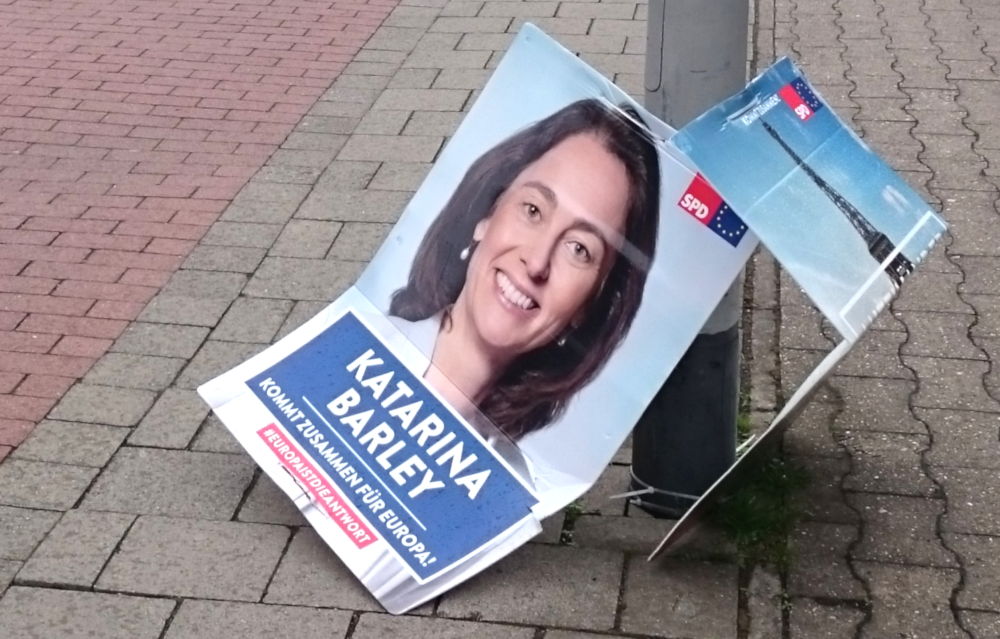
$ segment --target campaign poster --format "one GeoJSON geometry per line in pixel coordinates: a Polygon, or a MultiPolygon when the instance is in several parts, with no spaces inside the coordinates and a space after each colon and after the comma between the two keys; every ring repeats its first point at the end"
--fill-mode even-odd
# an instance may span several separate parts
{"type": "Polygon", "coordinates": [[[758,242],[743,220],[665,140],[675,133],[619,89],[530,24],[525,26],[358,282],[322,312],[272,347],[198,389],[257,463],[296,504],[331,548],[389,612],[404,612],[469,578],[540,532],[540,520],[559,511],[594,483],[740,270],[758,242]]]}
{"type": "Polygon", "coordinates": [[[680,542],[693,531],[711,506],[741,485],[741,480],[801,411],[821,383],[849,353],[877,315],[898,292],[907,276],[926,255],[947,227],[930,206],[844,124],[794,64],[784,57],[755,79],[741,92],[707,111],[678,132],[670,141],[696,162],[704,177],[736,208],[780,264],[803,289],[843,338],[806,378],[773,421],[734,464],[673,527],[649,558],[680,542]]]}
{"type": "Polygon", "coordinates": [[[946,227],[929,205],[840,120],[791,60],[783,57],[736,95],[715,106],[679,131],[670,141],[696,164],[701,172],[739,213],[844,338],[856,339],[899,288],[902,282],[946,227]]]}

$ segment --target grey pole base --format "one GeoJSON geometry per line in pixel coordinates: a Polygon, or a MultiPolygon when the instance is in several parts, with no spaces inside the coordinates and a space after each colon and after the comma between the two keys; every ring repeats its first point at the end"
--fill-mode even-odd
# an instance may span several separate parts
{"type": "Polygon", "coordinates": [[[738,409],[740,328],[735,325],[719,333],[699,335],[650,404],[633,431],[630,491],[648,491],[632,498],[629,502],[657,517],[678,518],[735,462],[736,432],[734,426],[738,409]]]}

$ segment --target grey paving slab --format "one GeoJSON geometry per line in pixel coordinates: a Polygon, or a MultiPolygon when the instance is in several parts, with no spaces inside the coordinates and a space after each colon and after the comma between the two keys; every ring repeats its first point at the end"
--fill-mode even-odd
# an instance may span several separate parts
{"type": "Polygon", "coordinates": [[[836,390],[843,402],[842,411],[834,418],[834,427],[840,430],[856,430],[926,434],[927,430],[924,424],[915,418],[909,407],[910,396],[916,391],[916,385],[913,381],[886,379],[835,377],[830,385],[836,390]]]}
{"type": "Polygon", "coordinates": [[[757,639],[767,637],[775,637],[782,634],[783,601],[781,577],[775,571],[757,566],[753,568],[750,573],[749,582],[745,589],[746,603],[746,615],[749,619],[747,626],[747,636],[751,639],[757,639]]]}
{"type": "Polygon", "coordinates": [[[391,227],[387,224],[376,223],[348,222],[344,226],[330,250],[329,257],[339,260],[358,261],[367,261],[374,257],[375,253],[386,237],[391,227]]]}
{"type": "Polygon", "coordinates": [[[243,456],[200,452],[126,447],[118,452],[84,499],[81,508],[139,514],[155,514],[225,520],[231,518],[252,478],[254,467],[252,461],[243,456]]]}
{"type": "Polygon", "coordinates": [[[293,302],[289,300],[240,297],[235,300],[212,334],[213,339],[226,341],[260,343],[267,344],[272,340],[293,306],[293,302]]]}
{"type": "Polygon", "coordinates": [[[964,294],[963,298],[975,311],[978,320],[970,329],[970,336],[975,337],[1000,337],[1000,297],[993,295],[984,295],[964,294]]]}
{"type": "MultiPolygon", "coordinates": [[[[404,161],[427,162],[433,161],[443,142],[442,138],[435,136],[385,136],[363,135],[359,134],[351,137],[337,155],[338,159],[345,160],[372,161],[404,161]]],[[[479,54],[479,52],[468,52],[460,53],[452,52],[451,55],[462,55],[479,54]]],[[[482,68],[481,64],[476,68],[482,68]]]]}
{"type": "Polygon", "coordinates": [[[787,592],[793,596],[847,599],[865,599],[864,585],[852,575],[848,560],[849,548],[860,536],[859,526],[816,522],[802,522],[796,528],[790,539],[794,555],[794,559],[788,572],[787,592]]]}
{"type": "Polygon", "coordinates": [[[463,639],[474,636],[478,639],[531,639],[535,634],[534,629],[507,625],[446,619],[409,616],[395,616],[371,613],[362,613],[351,639],[411,638],[416,639],[463,639]]]}
{"type": "Polygon", "coordinates": [[[321,610],[312,608],[217,601],[204,601],[188,599],[182,602],[163,639],[198,639],[209,636],[221,639],[269,639],[275,637],[295,637],[303,639],[329,639],[346,635],[353,614],[349,611],[321,610]]]}
{"type": "Polygon", "coordinates": [[[267,603],[303,605],[319,607],[330,607],[359,610],[382,611],[381,607],[347,568],[340,561],[333,552],[312,529],[304,528],[296,532],[275,573],[263,601],[267,603]]]}
{"type": "Polygon", "coordinates": [[[97,637],[104,639],[158,639],[176,604],[173,600],[124,595],[38,588],[11,587],[0,601],[0,625],[10,637],[18,639],[83,639],[97,637]]]}
{"type": "MultiPolygon", "coordinates": [[[[323,151],[288,149],[277,149],[268,160],[267,166],[296,167],[310,168],[321,170],[330,164],[336,154],[331,151],[323,151]]],[[[364,112],[363,104],[345,105],[340,103],[321,102],[316,104],[309,113],[318,116],[348,117],[359,118],[364,112]],[[351,107],[349,110],[343,107],[351,107]]],[[[289,219],[298,207],[298,203],[282,203],[282,208],[272,213],[272,219],[262,219],[258,221],[277,223],[289,219]]]]}
{"type": "Polygon", "coordinates": [[[178,357],[160,357],[148,355],[136,355],[128,353],[106,353],[91,369],[84,378],[83,383],[125,389],[143,389],[153,391],[161,391],[169,386],[186,363],[186,359],[178,357]]]}
{"type": "MultiPolygon", "coordinates": [[[[349,194],[357,194],[364,191],[382,163],[375,161],[358,161],[336,160],[328,164],[316,184],[312,194],[335,192],[349,194]]],[[[303,203],[304,206],[309,200],[303,203]]]]}
{"type": "MultiPolygon", "coordinates": [[[[247,281],[247,275],[242,273],[221,272],[196,270],[180,270],[175,273],[161,291],[166,294],[187,296],[199,298],[226,299],[231,300],[237,296],[247,281]]],[[[209,234],[217,228],[220,224],[215,224],[209,234]]]]}
{"type": "Polygon", "coordinates": [[[577,502],[583,512],[611,515],[623,515],[625,510],[625,499],[611,499],[611,497],[628,491],[630,475],[629,466],[611,464],[607,466],[595,483],[577,502]]]}
{"type": "Polygon", "coordinates": [[[23,564],[23,562],[14,560],[0,559],[0,596],[2,596],[4,592],[12,582],[16,574],[23,564]]]}
{"type": "Polygon", "coordinates": [[[1000,469],[1000,414],[918,408],[914,411],[918,417],[926,422],[933,439],[931,447],[926,456],[927,463],[934,466],[970,467],[988,469],[1000,469]]]}
{"type": "Polygon", "coordinates": [[[511,33],[464,33],[455,48],[456,50],[463,51],[489,51],[502,52],[506,51],[513,40],[515,34],[511,33]]]}
{"type": "Polygon", "coordinates": [[[273,481],[264,474],[260,474],[238,512],[237,517],[238,521],[275,524],[291,526],[307,526],[308,522],[289,497],[275,485],[273,481]]]}
{"type": "Polygon", "coordinates": [[[843,458],[797,457],[790,456],[786,458],[807,471],[810,481],[798,497],[804,518],[810,520],[832,523],[853,524],[858,521],[858,514],[845,500],[841,485],[844,478],[850,469],[850,460],[843,458]]]}
{"type": "MultiPolygon", "coordinates": [[[[243,200],[230,204],[220,217],[220,221],[236,223],[248,222],[269,225],[280,225],[292,218],[300,203],[292,201],[281,203],[243,200]]],[[[318,154],[311,152],[279,150],[270,157],[266,166],[261,169],[264,175],[258,174],[255,179],[265,179],[276,174],[288,174],[293,172],[320,173],[327,164],[316,160],[321,159],[325,160],[328,154],[318,154]]],[[[224,235],[216,234],[216,245],[221,240],[226,241],[224,235]]],[[[249,246],[245,248],[261,248],[249,246]]]]}
{"type": "Polygon", "coordinates": [[[412,111],[461,111],[469,97],[470,91],[463,89],[432,88],[422,89],[387,88],[381,94],[373,106],[373,110],[385,110],[404,109],[412,111]]]}
{"type": "Polygon", "coordinates": [[[36,547],[59,519],[59,514],[52,511],[0,506],[0,559],[9,560],[23,560],[28,558],[36,547]]]}
{"type": "Polygon", "coordinates": [[[565,511],[555,514],[542,520],[542,532],[537,536],[530,540],[531,543],[537,543],[556,544],[560,543],[563,537],[563,528],[565,521],[565,511]]]}
{"type": "Polygon", "coordinates": [[[948,359],[904,356],[904,362],[915,370],[921,382],[920,388],[913,399],[913,406],[927,408],[942,408],[991,411],[1000,410],[1000,403],[990,397],[986,392],[983,382],[983,376],[989,371],[990,363],[985,361],[948,359]]]}
{"type": "Polygon", "coordinates": [[[781,308],[780,343],[782,348],[813,349],[824,349],[828,350],[833,346],[833,342],[822,334],[823,317],[815,308],[804,306],[789,305],[781,308]]]}
{"type": "Polygon", "coordinates": [[[406,109],[406,104],[399,104],[396,110],[386,110],[370,111],[362,117],[356,128],[356,133],[378,135],[396,135],[400,134],[410,117],[412,112],[406,109]]]}
{"type": "Polygon", "coordinates": [[[863,492],[926,496],[931,496],[937,488],[921,469],[922,453],[931,445],[928,435],[918,434],[855,431],[843,436],[843,444],[850,453],[853,463],[851,472],[846,476],[843,484],[845,489],[863,492]]]}
{"type": "Polygon", "coordinates": [[[35,427],[31,434],[11,455],[13,458],[101,468],[106,464],[130,431],[125,428],[83,423],[44,420],[35,427]]]}
{"type": "Polygon", "coordinates": [[[859,494],[850,494],[847,499],[858,510],[865,522],[860,540],[853,552],[854,559],[946,567],[958,567],[955,558],[942,543],[937,533],[937,519],[945,511],[945,503],[939,499],[927,499],[898,496],[859,494]]]}
{"type": "Polygon", "coordinates": [[[959,556],[964,572],[964,585],[957,595],[957,605],[961,607],[1000,612],[1000,537],[994,536],[945,534],[943,539],[959,556]]]}
{"type": "Polygon", "coordinates": [[[801,414],[797,417],[785,433],[783,437],[784,450],[791,455],[800,456],[842,457],[847,454],[840,441],[843,437],[842,430],[833,430],[833,422],[843,409],[835,404],[811,403],[805,407],[801,414]]]}
{"type": "Polygon", "coordinates": [[[622,564],[622,553],[608,551],[536,544],[528,544],[469,581],[443,596],[437,611],[445,616],[467,618],[474,616],[489,621],[505,621],[524,624],[542,624],[593,630],[608,630],[614,626],[622,564]]]}
{"type": "Polygon", "coordinates": [[[969,340],[969,329],[975,321],[975,316],[965,313],[935,313],[901,312],[898,317],[906,324],[909,336],[899,351],[904,355],[909,355],[965,359],[986,359],[986,355],[969,340]]]}
{"type": "Polygon", "coordinates": [[[175,382],[175,386],[185,389],[193,389],[223,373],[264,349],[261,344],[210,340],[203,344],[199,351],[182,372],[175,382]]]}
{"type": "Polygon", "coordinates": [[[0,505],[56,510],[66,510],[73,506],[88,487],[99,469],[86,467],[17,459],[9,459],[0,464],[0,505]]]}
{"type": "Polygon", "coordinates": [[[335,84],[320,97],[320,101],[328,101],[354,103],[369,105],[381,94],[379,88],[369,87],[348,87],[343,85],[335,84]]]}
{"type": "Polygon", "coordinates": [[[289,531],[284,527],[259,524],[159,517],[139,517],[97,581],[96,587],[103,590],[118,590],[134,593],[243,601],[259,601],[285,546],[289,531]]]}
{"type": "Polygon", "coordinates": [[[737,567],[732,564],[687,561],[671,559],[647,563],[644,557],[632,557],[628,561],[625,585],[625,606],[621,621],[622,630],[634,633],[689,637],[699,639],[737,636],[737,567]]]}
{"type": "Polygon", "coordinates": [[[214,414],[210,414],[205,421],[190,446],[191,450],[210,452],[244,455],[244,451],[236,439],[214,414]]]}
{"type": "Polygon", "coordinates": [[[389,190],[383,191],[347,191],[321,190],[317,189],[306,201],[295,216],[300,219],[319,220],[331,220],[345,222],[395,222],[410,197],[410,193],[389,190]]]}
{"type": "MultiPolygon", "coordinates": [[[[201,245],[213,245],[258,248],[269,248],[282,230],[282,223],[278,222],[268,223],[253,221],[220,221],[215,223],[201,240],[201,245]]],[[[234,283],[240,279],[237,274],[217,274],[221,284],[227,287],[227,291],[232,293],[231,297],[235,297],[239,290],[234,283]]],[[[190,293],[178,291],[172,291],[176,294],[184,294],[201,297],[214,297],[210,295],[194,295],[190,293]]]]}
{"type": "Polygon", "coordinates": [[[870,330],[859,343],[837,366],[837,375],[877,378],[913,379],[913,372],[901,364],[899,354],[902,344],[908,339],[904,332],[870,330]]]}
{"type": "Polygon", "coordinates": [[[117,426],[132,426],[138,423],[152,404],[156,396],[153,391],[142,389],[124,388],[78,383],[72,387],[49,414],[49,418],[57,420],[96,423],[117,426]]]}
{"type": "Polygon", "coordinates": [[[547,629],[545,633],[545,639],[599,639],[608,637],[610,635],[604,634],[600,634],[582,631],[555,629],[547,629]]]}
{"type": "Polygon", "coordinates": [[[293,220],[289,221],[267,254],[273,256],[307,258],[323,258],[328,252],[341,228],[341,224],[334,222],[327,222],[311,220],[293,220]]]}
{"type": "Polygon", "coordinates": [[[159,294],[148,304],[139,317],[140,321],[210,327],[215,325],[229,306],[231,299],[216,299],[200,298],[187,295],[173,295],[159,294]]]}
{"type": "Polygon", "coordinates": [[[842,639],[856,636],[855,630],[865,621],[865,612],[857,607],[849,605],[826,605],[813,600],[795,598],[789,604],[789,639],[842,639]]]}
{"type": "Polygon", "coordinates": [[[160,395],[151,409],[129,436],[128,443],[134,446],[148,446],[162,448],[185,448],[190,442],[208,413],[210,407],[192,390],[169,388],[160,395]]]}
{"type": "MultiPolygon", "coordinates": [[[[441,70],[439,69],[427,68],[429,69],[407,69],[389,78],[385,85],[391,88],[429,88],[433,85],[441,70]]],[[[371,77],[379,77],[377,76],[368,76],[371,77]]]]}
{"type": "Polygon", "coordinates": [[[372,189],[381,190],[397,190],[412,193],[420,186],[426,176],[431,165],[424,163],[384,162],[380,166],[370,185],[372,189]]]}
{"type": "MultiPolygon", "coordinates": [[[[265,166],[253,176],[253,180],[298,184],[314,184],[321,173],[322,169],[315,167],[281,166],[265,166]]],[[[352,118],[345,118],[314,116],[305,116],[297,126],[297,129],[309,130],[327,133],[349,133],[355,129],[356,121],[352,118]]]]}
{"type": "Polygon", "coordinates": [[[960,610],[958,613],[964,627],[972,633],[975,638],[993,639],[1000,636],[1000,613],[981,611],[960,610]]]}
{"type": "Polygon", "coordinates": [[[872,613],[870,622],[864,626],[860,636],[869,639],[904,636],[925,639],[955,639],[968,637],[956,624],[950,609],[949,600],[951,592],[959,580],[959,570],[951,569],[859,562],[855,565],[860,575],[868,582],[872,597],[872,613]]]}
{"type": "Polygon", "coordinates": [[[184,269],[233,272],[238,273],[252,273],[257,267],[264,256],[265,251],[258,247],[220,246],[198,246],[191,253],[182,265],[184,269]]]}
{"type": "Polygon", "coordinates": [[[360,273],[361,269],[358,263],[338,260],[323,260],[282,257],[267,257],[254,275],[245,292],[248,296],[294,300],[307,300],[328,301],[334,299],[352,285],[360,273]]]}
{"type": "Polygon", "coordinates": [[[959,265],[965,274],[965,280],[959,287],[959,291],[964,294],[996,294],[1000,287],[1000,256],[963,256],[955,256],[955,260],[959,265]]]}
{"type": "Polygon", "coordinates": [[[963,276],[959,273],[937,272],[918,268],[911,277],[907,278],[907,285],[901,288],[899,295],[892,303],[892,310],[908,311],[972,312],[958,295],[958,288],[963,276]]]}
{"type": "Polygon", "coordinates": [[[578,547],[623,551],[628,553],[647,554],[655,548],[666,534],[673,522],[658,519],[614,516],[581,515],[573,522],[572,543],[578,547]]]}
{"type": "Polygon", "coordinates": [[[365,44],[366,48],[373,49],[382,49],[408,52],[415,46],[427,28],[419,27],[387,26],[383,24],[365,44]]]}
{"type": "Polygon", "coordinates": [[[993,470],[966,468],[951,468],[935,467],[931,472],[935,479],[942,484],[949,507],[947,513],[942,521],[942,530],[949,532],[995,535],[1000,535],[1000,522],[995,515],[1000,511],[1000,476],[993,470]]]}
{"type": "Polygon", "coordinates": [[[111,347],[110,351],[129,354],[179,358],[189,358],[193,356],[209,332],[203,327],[141,322],[132,322],[111,347]]]}
{"type": "Polygon", "coordinates": [[[329,303],[322,301],[298,301],[295,305],[276,336],[275,340],[280,339],[302,325],[326,307],[329,303]]]}
{"type": "MultiPolygon", "coordinates": [[[[336,154],[347,141],[348,137],[344,135],[296,130],[289,134],[280,147],[286,150],[296,150],[317,151],[336,154]]],[[[306,185],[298,184],[282,183],[296,187],[301,187],[306,185]]],[[[267,184],[265,181],[260,184],[267,184]]]]}
{"type": "MultiPolygon", "coordinates": [[[[450,136],[455,132],[462,119],[462,114],[451,112],[437,112],[417,111],[411,116],[403,130],[403,135],[426,135],[431,134],[445,136],[450,136]]],[[[475,70],[443,70],[437,81],[442,86],[454,86],[473,85],[477,83],[477,74],[485,75],[487,71],[475,70]]]]}
{"type": "Polygon", "coordinates": [[[514,34],[527,22],[534,24],[547,33],[556,37],[564,35],[581,35],[590,33],[637,34],[645,32],[645,26],[642,22],[629,20],[617,20],[608,18],[596,19],[569,17],[532,17],[528,18],[516,17],[507,30],[514,34]],[[614,23],[614,25],[606,27],[602,31],[597,31],[598,23],[614,23]],[[620,23],[627,23],[629,27],[622,27],[620,23]]]}
{"type": "Polygon", "coordinates": [[[88,588],[94,583],[107,561],[134,520],[134,515],[73,510],[65,513],[51,532],[31,556],[18,574],[17,581],[21,584],[66,586],[88,588]]]}
{"type": "MultiPolygon", "coordinates": [[[[794,392],[823,359],[829,351],[816,350],[782,349],[780,353],[781,389],[783,397],[791,397],[794,392]]],[[[812,401],[828,402],[833,401],[834,397],[829,389],[830,380],[818,386],[812,401]]]]}

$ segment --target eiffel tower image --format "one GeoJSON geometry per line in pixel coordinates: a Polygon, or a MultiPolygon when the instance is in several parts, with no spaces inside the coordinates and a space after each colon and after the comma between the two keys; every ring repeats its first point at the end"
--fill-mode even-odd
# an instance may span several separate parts
{"type": "MultiPolygon", "coordinates": [[[[849,221],[867,245],[869,253],[879,264],[883,263],[895,249],[895,245],[885,234],[877,230],[863,215],[860,211],[822,178],[794,152],[769,123],[763,121],[763,126],[769,134],[837,207],[849,221]]],[[[901,252],[896,254],[886,266],[885,271],[897,289],[901,286],[902,280],[913,270],[914,266],[901,252]]]]}

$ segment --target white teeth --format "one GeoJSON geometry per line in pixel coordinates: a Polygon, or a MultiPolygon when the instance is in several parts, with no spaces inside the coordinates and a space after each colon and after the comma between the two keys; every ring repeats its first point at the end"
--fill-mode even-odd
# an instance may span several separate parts
{"type": "Polygon", "coordinates": [[[537,306],[537,303],[532,298],[520,291],[504,273],[498,271],[496,278],[497,283],[504,298],[512,304],[524,310],[528,310],[537,306]]]}

